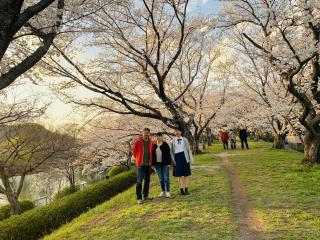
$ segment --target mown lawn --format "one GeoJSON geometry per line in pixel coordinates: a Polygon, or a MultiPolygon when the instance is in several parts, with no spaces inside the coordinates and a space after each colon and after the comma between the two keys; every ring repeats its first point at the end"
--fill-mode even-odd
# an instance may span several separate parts
{"type": "MultiPolygon", "coordinates": [[[[202,154],[196,157],[197,165],[193,170],[192,183],[190,188],[191,196],[180,196],[177,186],[177,182],[175,178],[171,178],[173,199],[161,199],[157,198],[140,206],[136,204],[134,187],[83,215],[58,230],[49,236],[45,237],[46,240],[79,239],[88,239],[92,240],[97,239],[169,239],[233,239],[237,231],[237,225],[233,222],[231,213],[229,185],[228,178],[225,171],[220,166],[220,160],[215,158],[211,155],[206,154],[202,154]],[[203,169],[207,165],[214,166],[208,170],[203,169]]],[[[152,178],[151,196],[157,196],[159,193],[159,188],[156,176],[152,178]]]]}
{"type": "Polygon", "coordinates": [[[306,166],[300,164],[303,154],[299,152],[291,150],[278,150],[272,149],[270,144],[261,142],[257,143],[251,143],[251,150],[237,151],[236,155],[230,157],[240,176],[241,181],[245,188],[252,205],[256,208],[264,220],[266,227],[266,234],[269,239],[307,240],[320,239],[320,166],[306,166]]]}

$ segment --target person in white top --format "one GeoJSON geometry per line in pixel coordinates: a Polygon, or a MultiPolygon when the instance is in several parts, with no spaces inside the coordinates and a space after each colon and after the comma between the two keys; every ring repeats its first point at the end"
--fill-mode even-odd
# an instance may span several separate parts
{"type": "Polygon", "coordinates": [[[232,131],[234,130],[230,130],[229,133],[230,140],[230,144],[232,149],[236,149],[236,134],[232,131]]]}
{"type": "Polygon", "coordinates": [[[182,137],[182,133],[181,129],[177,128],[176,130],[175,128],[175,134],[176,136],[171,143],[171,151],[172,157],[174,161],[175,166],[173,174],[174,176],[179,178],[179,182],[180,190],[182,195],[189,195],[188,187],[189,183],[189,177],[191,174],[190,164],[193,163],[193,158],[191,149],[188,140],[184,137],[182,137]]]}

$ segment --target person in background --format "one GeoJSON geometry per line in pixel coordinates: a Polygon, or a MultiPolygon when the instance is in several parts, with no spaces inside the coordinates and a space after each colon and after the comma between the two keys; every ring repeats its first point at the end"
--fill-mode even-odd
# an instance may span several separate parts
{"type": "Polygon", "coordinates": [[[153,160],[152,158],[153,148],[153,144],[150,138],[150,128],[144,128],[142,134],[135,142],[132,149],[132,154],[136,164],[137,172],[136,197],[137,195],[138,204],[142,204],[144,200],[153,200],[149,196],[149,190],[151,170],[153,160]],[[142,196],[142,183],[144,179],[143,194],[142,196]]]}
{"type": "Polygon", "coordinates": [[[228,147],[229,135],[227,131],[222,131],[220,134],[220,138],[223,144],[223,148],[226,150],[228,150],[228,147]]]}
{"type": "Polygon", "coordinates": [[[239,131],[239,135],[241,142],[241,146],[243,150],[244,148],[244,143],[246,147],[248,150],[249,148],[247,140],[248,135],[247,130],[248,129],[244,128],[239,131]]]}
{"type": "Polygon", "coordinates": [[[179,185],[181,193],[181,195],[189,195],[188,187],[189,183],[189,177],[191,174],[191,170],[190,166],[193,162],[193,158],[191,149],[188,140],[184,137],[182,137],[182,131],[180,128],[176,128],[178,129],[175,129],[175,138],[172,140],[171,145],[171,150],[172,158],[174,161],[175,165],[173,174],[174,176],[179,178],[179,185]]]}
{"type": "Polygon", "coordinates": [[[232,131],[234,130],[230,130],[229,133],[230,141],[231,149],[236,149],[236,134],[232,131]]]}
{"type": "Polygon", "coordinates": [[[169,172],[170,166],[172,162],[172,158],[169,145],[163,140],[163,136],[160,132],[156,134],[157,138],[153,148],[153,165],[155,166],[159,180],[161,189],[160,197],[165,197],[169,198],[171,197],[170,190],[170,181],[169,172]]]}

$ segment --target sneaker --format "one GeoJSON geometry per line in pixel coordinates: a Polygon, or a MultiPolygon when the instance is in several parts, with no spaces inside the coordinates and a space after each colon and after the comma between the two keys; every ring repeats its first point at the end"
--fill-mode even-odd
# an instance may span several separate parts
{"type": "Polygon", "coordinates": [[[139,200],[137,201],[138,205],[142,205],[143,203],[143,201],[141,200],[139,200]]]}
{"type": "Polygon", "coordinates": [[[171,198],[171,196],[170,192],[166,192],[165,195],[167,198],[171,198]]]}
{"type": "Polygon", "coordinates": [[[189,190],[185,191],[184,195],[189,195],[191,194],[187,191],[189,190]]]}
{"type": "Polygon", "coordinates": [[[165,192],[164,191],[160,193],[159,197],[164,197],[165,196],[165,192]]]}

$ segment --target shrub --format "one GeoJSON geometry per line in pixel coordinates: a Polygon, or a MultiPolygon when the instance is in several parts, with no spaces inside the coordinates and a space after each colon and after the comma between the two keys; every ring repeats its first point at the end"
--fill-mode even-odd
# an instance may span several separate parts
{"type": "Polygon", "coordinates": [[[117,166],[113,166],[108,172],[107,175],[108,177],[112,177],[118,174],[128,171],[128,168],[126,166],[122,165],[115,165],[117,166]]]}
{"type": "MultiPolygon", "coordinates": [[[[5,206],[0,207],[0,221],[1,221],[10,217],[11,216],[10,214],[11,208],[9,204],[7,205],[3,205],[5,206]]],[[[21,202],[20,200],[20,205],[22,213],[35,207],[33,202],[31,201],[26,200],[22,200],[21,202]]]]}
{"type": "Polygon", "coordinates": [[[68,222],[82,213],[109,199],[119,193],[127,189],[135,183],[135,175],[134,170],[118,175],[108,180],[102,180],[81,191],[76,192],[56,201],[49,205],[35,208],[18,216],[13,216],[6,220],[0,222],[0,240],[32,240],[37,239],[51,232],[55,229],[68,222]]]}
{"type": "Polygon", "coordinates": [[[66,196],[76,192],[80,190],[80,186],[78,185],[71,185],[69,186],[68,186],[62,189],[57,193],[53,196],[53,199],[54,201],[62,198],[66,196]]]}

